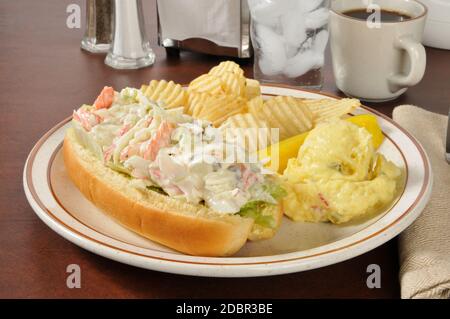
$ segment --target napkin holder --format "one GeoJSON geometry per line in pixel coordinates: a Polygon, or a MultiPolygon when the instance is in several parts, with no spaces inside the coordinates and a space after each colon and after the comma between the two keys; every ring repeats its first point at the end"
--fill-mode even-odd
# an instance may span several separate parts
{"type": "Polygon", "coordinates": [[[157,6],[158,28],[158,44],[166,48],[167,54],[179,54],[179,50],[185,50],[221,56],[225,56],[243,58],[248,58],[252,56],[252,51],[250,37],[250,15],[248,7],[247,0],[157,0],[157,6]]]}

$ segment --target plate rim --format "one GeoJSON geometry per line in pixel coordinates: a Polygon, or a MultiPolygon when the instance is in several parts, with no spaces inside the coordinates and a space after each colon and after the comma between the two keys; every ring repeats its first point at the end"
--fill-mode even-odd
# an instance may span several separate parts
{"type": "MultiPolygon", "coordinates": [[[[290,263],[289,269],[278,271],[271,271],[270,275],[307,270],[305,269],[292,269],[299,264],[291,263],[296,261],[331,255],[333,260],[320,263],[308,269],[321,267],[351,258],[366,252],[384,243],[400,233],[416,219],[428,201],[431,191],[432,179],[433,179],[430,162],[425,150],[415,137],[387,116],[369,107],[362,105],[363,109],[380,117],[396,127],[411,140],[421,155],[425,173],[422,185],[418,194],[413,203],[403,213],[390,223],[377,231],[361,239],[333,249],[305,256],[300,256],[279,260],[242,263],[232,263],[228,264],[211,262],[195,262],[183,260],[169,259],[156,256],[143,255],[135,252],[122,250],[121,253],[153,260],[157,262],[166,262],[214,267],[229,266],[235,266],[236,271],[245,266],[256,266],[279,265],[283,263],[290,263]],[[392,229],[386,233],[390,229],[406,216],[411,219],[400,226],[399,230],[392,229]],[[382,233],[386,234],[383,240],[370,241],[370,239],[382,233]],[[365,245],[358,245],[363,242],[370,243],[365,245]],[[333,254],[341,250],[343,254],[333,254]]],[[[73,237],[81,234],[82,238],[77,238],[76,244],[97,254],[122,262],[145,268],[177,273],[189,273],[179,269],[171,270],[150,268],[138,262],[134,263],[116,255],[112,256],[105,251],[97,251],[103,249],[110,249],[116,251],[121,249],[87,236],[56,218],[48,208],[42,203],[34,190],[35,194],[31,191],[29,183],[31,176],[31,167],[30,162],[47,139],[55,132],[70,121],[70,116],[56,125],[44,134],[33,147],[26,161],[23,178],[25,192],[28,200],[33,209],[37,214],[47,225],[65,238],[73,242],[73,237]],[[43,218],[40,213],[52,219],[57,225],[52,224],[43,218]],[[88,247],[92,241],[101,246],[97,249],[88,247]],[[57,226],[65,228],[66,233],[56,230],[57,226]],[[38,206],[41,211],[39,213],[34,205],[38,206]],[[79,243],[85,239],[88,243],[79,243]]],[[[286,85],[265,84],[261,87],[268,87],[283,88],[338,99],[342,98],[326,92],[307,90],[297,88],[286,85]]],[[[267,271],[253,273],[251,268],[247,274],[237,274],[233,271],[225,274],[214,274],[215,277],[259,276],[267,275],[267,271]]],[[[241,259],[256,257],[239,257],[241,259]]],[[[287,254],[279,254],[280,257],[287,254]]],[[[199,274],[204,276],[209,274],[199,274]]]]}

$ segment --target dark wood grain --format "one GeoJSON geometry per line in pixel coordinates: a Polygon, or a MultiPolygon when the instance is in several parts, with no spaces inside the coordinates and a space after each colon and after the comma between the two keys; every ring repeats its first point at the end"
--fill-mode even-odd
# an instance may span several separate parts
{"type": "MultiPolygon", "coordinates": [[[[188,297],[255,297],[278,298],[394,298],[399,296],[397,249],[396,240],[392,240],[373,251],[339,264],[307,272],[265,278],[221,279],[180,276],[139,269],[112,261],[90,253],[63,239],[41,222],[27,203],[22,186],[22,170],[28,153],[38,138],[82,103],[93,101],[100,89],[107,84],[119,89],[128,86],[137,86],[154,78],[161,78],[186,83],[219,62],[221,58],[183,52],[179,58],[166,58],[165,50],[157,47],[155,9],[154,1],[144,0],[148,34],[157,56],[155,66],[135,71],[115,71],[103,65],[104,56],[91,55],[79,49],[83,30],[66,28],[66,5],[75,2],[84,5],[83,1],[18,0],[14,1],[0,1],[0,182],[0,297],[93,297],[181,298],[188,297]],[[382,289],[371,289],[366,288],[366,266],[374,262],[382,267],[382,289]],[[78,263],[82,270],[82,288],[70,290],[65,285],[67,264],[78,263]]],[[[427,48],[428,58],[427,72],[423,81],[396,101],[373,106],[389,116],[394,106],[405,103],[415,104],[440,113],[447,113],[450,102],[450,52],[427,48]]],[[[328,63],[325,69],[325,91],[339,94],[334,84],[328,56],[328,63]]],[[[252,75],[252,61],[240,61],[248,76],[252,75]]]]}

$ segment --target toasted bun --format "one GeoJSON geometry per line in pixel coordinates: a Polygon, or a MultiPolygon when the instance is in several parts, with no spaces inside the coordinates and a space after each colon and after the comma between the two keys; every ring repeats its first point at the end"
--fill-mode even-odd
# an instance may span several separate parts
{"type": "MultiPolygon", "coordinates": [[[[232,255],[241,248],[250,236],[252,240],[260,238],[267,238],[274,235],[253,226],[253,219],[243,218],[238,215],[225,215],[217,213],[201,205],[195,205],[151,191],[141,191],[130,185],[130,179],[124,175],[108,168],[89,151],[80,144],[73,129],[68,129],[65,138],[63,148],[64,161],[69,176],[74,183],[85,196],[98,207],[126,227],[154,241],[184,253],[202,256],[225,256],[232,255]]],[[[274,206],[274,216],[279,216],[281,211],[278,206],[274,206]]]]}

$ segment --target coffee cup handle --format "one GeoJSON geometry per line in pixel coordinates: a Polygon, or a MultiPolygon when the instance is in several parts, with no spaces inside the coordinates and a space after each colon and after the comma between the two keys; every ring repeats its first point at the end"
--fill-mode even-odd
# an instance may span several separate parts
{"type": "Polygon", "coordinates": [[[419,83],[423,77],[425,72],[426,64],[426,54],[424,46],[420,43],[415,40],[410,36],[403,36],[396,39],[395,45],[397,48],[402,49],[406,51],[409,57],[411,66],[409,74],[405,75],[392,75],[389,79],[390,83],[398,86],[405,87],[413,86],[419,83]]]}

